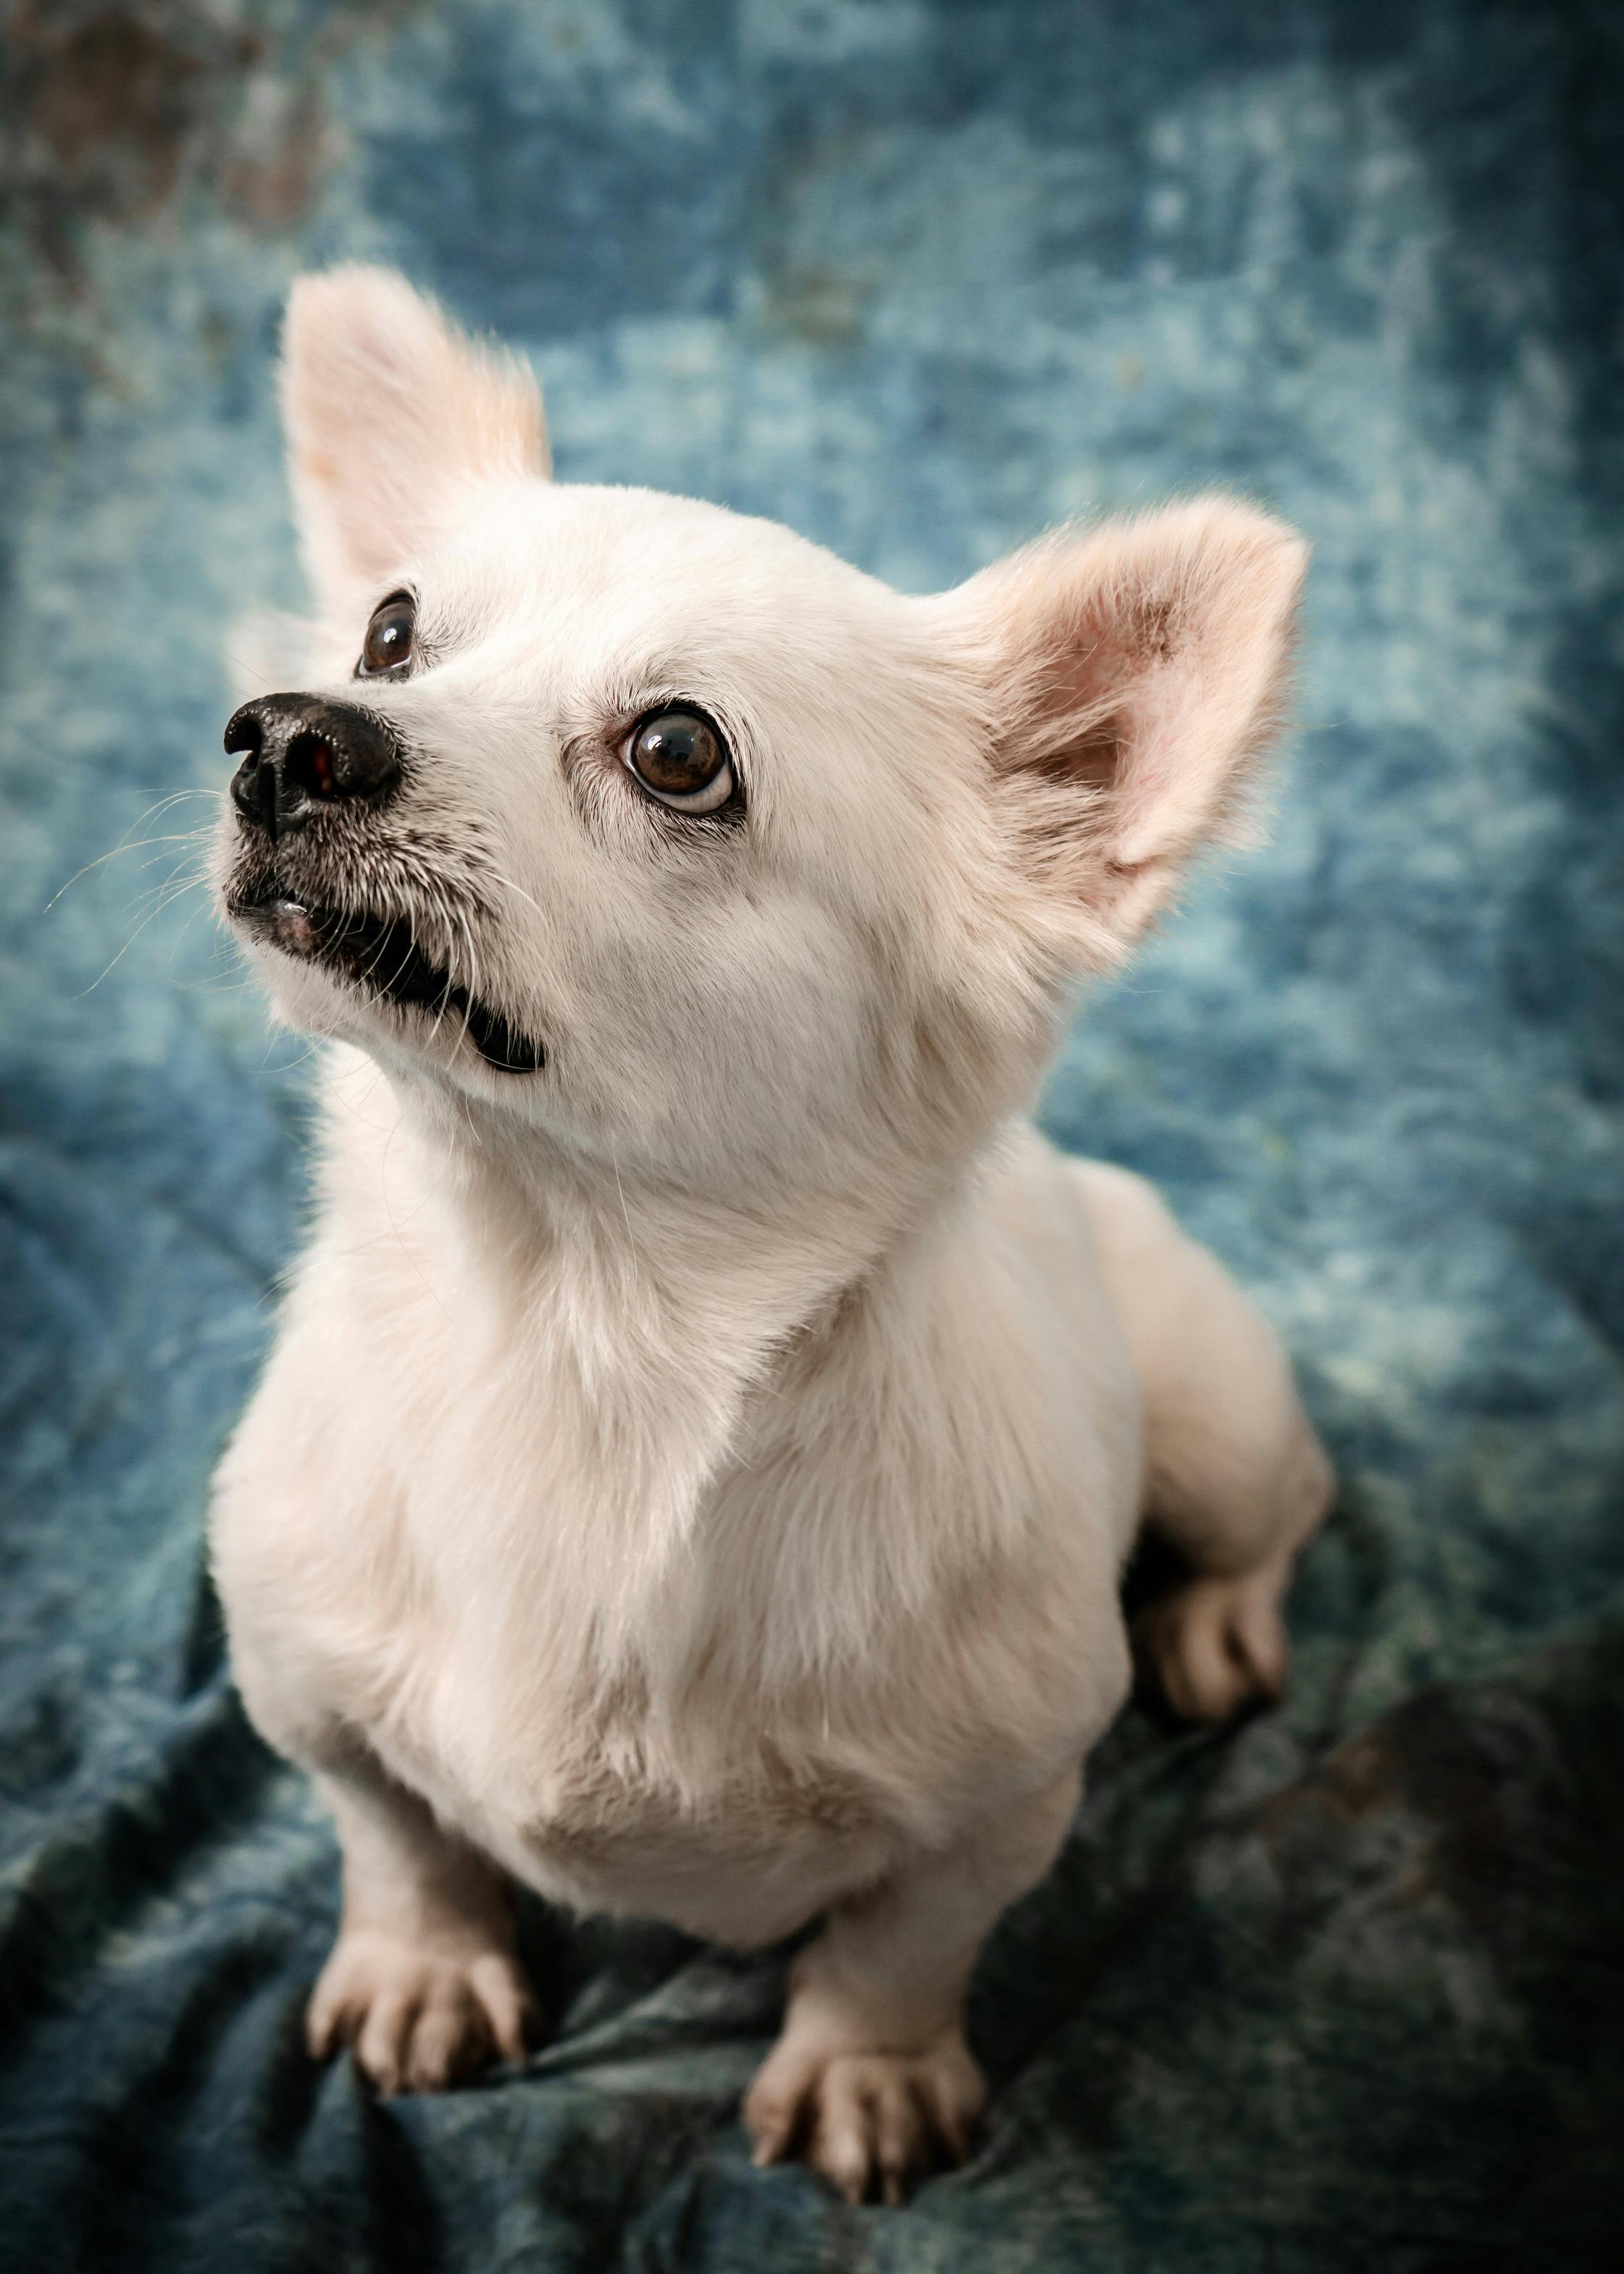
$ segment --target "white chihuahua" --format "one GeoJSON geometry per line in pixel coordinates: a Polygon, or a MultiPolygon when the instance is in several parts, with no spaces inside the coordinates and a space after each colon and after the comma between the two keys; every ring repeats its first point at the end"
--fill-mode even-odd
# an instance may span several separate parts
{"type": "Polygon", "coordinates": [[[1192,849],[1230,823],[1276,715],[1305,548],[1274,519],[1222,498],[1042,540],[940,598],[903,598],[776,525],[641,490],[553,486],[530,373],[465,339],[396,276],[347,267],[299,283],[287,324],[284,396],[294,491],[319,612],[291,693],[245,703],[225,736],[240,762],[218,848],[220,895],[288,1021],[337,1041],[327,1061],[321,1205],[263,1382],[219,1470],[212,1544],[242,1694],[267,1739],[316,1775],[343,1846],[343,1924],[308,2009],[312,2052],[346,2042],[380,2090],[428,2090],[529,2043],[536,2017],[515,1953],[510,1880],[569,1905],[650,1916],[745,1948],[823,1920],[793,1963],[785,2027],[744,2104],[759,2162],[801,2152],[849,2196],[897,2199],[932,2163],[963,2157],[984,2093],[961,2030],[966,1980],[992,1922],[1049,1866],[1078,1803],[1080,1766],[1130,1683],[1117,1578],[1142,1516],[1180,1552],[1184,1584],[1147,1615],[1141,1648],[1179,1713],[1217,1720],[1282,1683],[1282,1590],[1329,1499],[1330,1476],[1270,1329],[1134,1176],[1056,1156],[1023,1120],[1077,974],[1114,964],[1166,900],[1192,849]]]}

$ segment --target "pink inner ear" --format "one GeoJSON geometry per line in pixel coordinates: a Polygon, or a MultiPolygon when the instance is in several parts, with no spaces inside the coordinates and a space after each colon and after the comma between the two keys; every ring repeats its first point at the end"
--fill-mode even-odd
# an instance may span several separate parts
{"type": "Polygon", "coordinates": [[[1189,666],[1177,657],[1178,613],[1169,599],[1128,599],[1116,616],[1098,613],[1079,628],[1057,669],[1042,676],[1022,731],[1001,755],[1004,765],[1072,798],[1071,805],[1050,804],[1049,826],[1073,840],[1073,851],[1088,842],[1105,869],[1121,873],[1140,865],[1153,848],[1138,841],[1175,787],[1179,713],[1191,707],[1189,666]]]}
{"type": "Polygon", "coordinates": [[[1117,615],[1100,614],[1082,630],[1054,695],[1049,732],[1057,738],[1050,750],[1034,761],[1049,775],[1100,792],[1121,789],[1130,766],[1139,794],[1149,791],[1157,770],[1154,753],[1156,714],[1168,710],[1166,679],[1175,666],[1177,612],[1170,598],[1130,599],[1117,615]]]}
{"type": "Polygon", "coordinates": [[[987,572],[957,597],[991,612],[1009,670],[996,762],[1016,797],[1015,825],[1047,892],[1063,891],[1124,940],[1164,900],[1189,853],[1228,823],[1275,722],[1305,549],[1291,531],[1258,510],[1211,498],[1079,537],[1050,538],[987,572]]]}

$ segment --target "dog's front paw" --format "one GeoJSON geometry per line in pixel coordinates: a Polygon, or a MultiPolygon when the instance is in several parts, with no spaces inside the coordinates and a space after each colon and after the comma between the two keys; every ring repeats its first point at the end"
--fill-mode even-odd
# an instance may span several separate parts
{"type": "Polygon", "coordinates": [[[783,2039],[758,2074],[746,2097],[743,2113],[757,2165],[775,2163],[798,2154],[853,2204],[876,2195],[893,2206],[904,2201],[913,2184],[933,2170],[965,2161],[985,2099],[985,2083],[956,2027],[917,2054],[876,2052],[815,2052],[783,2039]]]}
{"type": "Polygon", "coordinates": [[[1134,1623],[1135,1653],[1159,1683],[1169,1706],[1182,1719],[1221,1723],[1249,1703],[1278,1703],[1284,1690],[1289,1653],[1279,1604],[1284,1575],[1274,1567],[1243,1577],[1199,1577],[1145,1608],[1134,1623]]]}
{"type": "Polygon", "coordinates": [[[316,1984],[306,2013],[306,2042],[312,2057],[323,2059],[341,2044],[350,2044],[358,2065],[383,2094],[442,2090],[498,2059],[522,2059],[539,2031],[539,2018],[527,1983],[514,1956],[494,1945],[441,1946],[380,1931],[355,1929],[342,1933],[316,1984]]]}

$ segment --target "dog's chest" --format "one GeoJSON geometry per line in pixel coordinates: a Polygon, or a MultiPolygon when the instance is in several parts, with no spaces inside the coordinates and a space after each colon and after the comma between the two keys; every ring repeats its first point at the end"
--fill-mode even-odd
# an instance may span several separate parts
{"type": "Polygon", "coordinates": [[[487,1641],[449,1645],[401,1690],[372,1738],[395,1774],[426,1794],[441,1814],[540,1893],[585,1909],[655,1915],[710,1938],[747,1946],[791,1931],[839,1891],[876,1876],[898,1845],[898,1812],[879,1778],[867,1774],[855,1748],[813,1721],[778,1713],[777,1725],[705,1689],[703,1676],[678,1698],[655,1696],[636,1678],[590,1690],[577,1668],[540,1680],[534,1670],[504,1664],[487,1641]]]}
{"type": "Polygon", "coordinates": [[[689,1364],[655,1397],[647,1369],[587,1364],[559,1324],[562,1298],[533,1276],[524,1302],[458,1284],[455,1252],[425,1249],[417,1273],[389,1241],[345,1238],[329,1301],[306,1313],[261,1398],[256,1452],[294,1511],[285,1526],[252,1523],[237,1600],[256,1597],[295,1642],[290,1683],[319,1698],[335,1728],[362,1733],[390,1772],[522,1879],[581,1907],[656,1915],[718,1939],[749,1944],[784,1933],[910,1849],[938,1843],[968,1809],[1073,1743],[1084,1713],[1089,1604],[1115,1605],[1108,1530],[1085,1521],[1038,1522],[1040,1507],[1102,1508],[1114,1493],[1090,1436],[1033,1400],[1054,1367],[1010,1348],[1010,1296],[938,1304],[929,1365],[868,1306],[853,1312],[741,1420],[704,1421],[689,1364]],[[360,1406],[334,1398],[335,1347],[368,1350],[368,1399],[360,1406]],[[319,1426],[289,1433],[284,1416],[304,1410],[319,1426]]]}

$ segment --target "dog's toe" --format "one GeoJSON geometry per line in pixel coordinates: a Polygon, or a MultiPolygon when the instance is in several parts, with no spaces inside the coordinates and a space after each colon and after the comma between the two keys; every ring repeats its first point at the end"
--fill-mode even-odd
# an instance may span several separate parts
{"type": "Polygon", "coordinates": [[[485,1946],[455,1950],[420,1946],[402,1938],[354,1931],[341,1937],[313,1992],[306,2018],[306,2044],[318,2059],[349,2043],[358,2066],[382,2094],[431,2091],[458,2082],[497,2058],[520,2059],[538,2032],[536,2008],[517,1963],[508,1953],[485,1946]]]}
{"type": "Polygon", "coordinates": [[[1169,1705],[1182,1719],[1221,1723],[1249,1704],[1278,1702],[1284,1690],[1289,1653],[1279,1606],[1282,1576],[1271,1570],[1238,1578],[1202,1576],[1147,1607],[1135,1622],[1134,1642],[1140,1660],[1158,1683],[1169,1705]]]}
{"type": "Polygon", "coordinates": [[[747,2099],[745,2115],[758,2165],[780,2161],[799,2144],[805,2160],[853,2204],[876,2198],[891,2206],[903,2202],[919,2180],[935,2170],[963,2162],[986,2095],[983,2081],[956,2029],[921,2053],[847,2052],[798,2061],[786,2045],[770,2060],[747,2099]]]}

